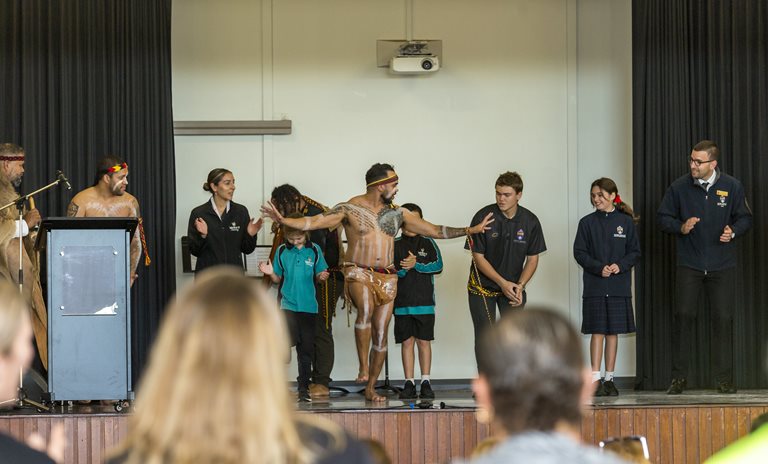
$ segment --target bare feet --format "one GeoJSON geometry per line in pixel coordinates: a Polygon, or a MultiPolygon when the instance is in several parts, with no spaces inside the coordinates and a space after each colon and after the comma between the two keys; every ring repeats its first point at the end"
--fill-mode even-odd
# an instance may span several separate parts
{"type": "Polygon", "coordinates": [[[387,400],[387,398],[383,396],[376,394],[375,390],[371,387],[367,387],[365,390],[365,397],[367,401],[378,402],[383,402],[387,400]]]}
{"type": "Polygon", "coordinates": [[[355,380],[356,383],[367,383],[369,378],[367,372],[367,368],[365,371],[361,370],[358,374],[357,378],[355,380]]]}

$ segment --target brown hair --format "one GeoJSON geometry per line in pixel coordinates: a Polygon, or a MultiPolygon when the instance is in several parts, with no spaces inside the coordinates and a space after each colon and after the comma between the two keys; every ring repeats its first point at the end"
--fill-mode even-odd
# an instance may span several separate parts
{"type": "MultiPolygon", "coordinates": [[[[282,234],[286,241],[289,235],[296,235],[305,234],[306,242],[305,246],[309,246],[310,238],[310,232],[297,228],[291,227],[283,223],[282,228],[282,234]]],[[[298,219],[305,218],[303,214],[299,212],[294,212],[285,217],[291,219],[298,219]]]]}
{"type": "MultiPolygon", "coordinates": [[[[597,187],[606,192],[616,194],[618,199],[620,198],[617,185],[612,179],[603,177],[596,180],[591,184],[590,191],[590,202],[594,205],[592,202],[591,193],[592,188],[597,187]]],[[[622,200],[618,202],[614,202],[614,204],[619,211],[630,216],[633,220],[633,222],[638,223],[641,217],[635,215],[629,204],[628,204],[622,200]]]]}
{"type": "Polygon", "coordinates": [[[526,311],[515,311],[487,330],[480,342],[478,357],[478,372],[488,383],[495,416],[509,435],[529,430],[550,431],[561,421],[577,426],[581,423],[581,394],[583,386],[583,374],[585,367],[580,336],[565,317],[550,309],[526,307],[526,311]]]}
{"type": "Polygon", "coordinates": [[[217,185],[221,180],[224,175],[233,173],[231,171],[224,168],[217,168],[210,171],[208,175],[207,180],[203,185],[203,190],[207,192],[213,192],[209,184],[217,185]]]}
{"type": "Polygon", "coordinates": [[[719,148],[715,142],[710,140],[702,140],[693,147],[693,151],[702,151],[706,152],[709,156],[709,160],[718,160],[719,158],[720,152],[719,148]]]}
{"type": "Polygon", "coordinates": [[[508,171],[499,175],[496,181],[495,186],[503,186],[512,187],[518,195],[523,192],[523,181],[521,177],[517,172],[512,172],[508,171]]]}

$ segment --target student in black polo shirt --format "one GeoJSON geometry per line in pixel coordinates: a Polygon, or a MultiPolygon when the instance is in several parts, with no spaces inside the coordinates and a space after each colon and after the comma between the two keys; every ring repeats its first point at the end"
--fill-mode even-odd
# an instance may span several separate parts
{"type": "Polygon", "coordinates": [[[493,221],[489,223],[484,233],[474,234],[469,237],[465,248],[472,251],[473,262],[470,268],[468,287],[469,306],[475,333],[475,353],[477,358],[478,342],[481,332],[495,322],[497,305],[502,317],[506,312],[524,307],[527,297],[525,287],[535,273],[538,263],[538,255],[547,250],[540,223],[535,214],[518,204],[523,192],[523,180],[517,172],[505,172],[499,176],[495,183],[496,203],[487,206],[478,211],[472,221],[472,225],[479,224],[488,213],[493,213],[493,221]]]}
{"type": "MultiPolygon", "coordinates": [[[[440,251],[433,239],[403,230],[401,237],[395,238],[394,259],[399,279],[394,306],[395,323],[394,331],[396,343],[401,344],[403,368],[406,380],[403,389],[399,395],[399,399],[413,399],[417,397],[414,372],[415,356],[415,346],[418,346],[421,375],[419,394],[420,399],[434,399],[435,396],[430,384],[430,372],[432,359],[431,342],[434,338],[435,312],[434,275],[442,272],[443,263],[440,251]]],[[[422,210],[417,204],[407,203],[400,206],[423,218],[422,210]]]]}
{"type": "Polygon", "coordinates": [[[583,270],[583,312],[582,333],[591,334],[590,355],[595,396],[618,396],[618,390],[613,383],[619,334],[636,332],[631,296],[631,270],[640,258],[640,246],[635,227],[634,211],[620,198],[615,182],[608,178],[600,178],[591,183],[590,200],[595,208],[594,212],[582,218],[579,224],[573,248],[574,257],[583,270]],[[601,367],[604,352],[605,354],[605,378],[601,380],[601,367]]]}

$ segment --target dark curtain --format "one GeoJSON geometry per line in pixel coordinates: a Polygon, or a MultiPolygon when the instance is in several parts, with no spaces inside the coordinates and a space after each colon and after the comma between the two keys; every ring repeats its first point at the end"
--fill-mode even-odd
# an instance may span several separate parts
{"type": "Polygon", "coordinates": [[[73,0],[61,1],[39,0],[0,0],[0,142],[11,142],[23,146],[26,152],[26,172],[22,188],[28,192],[53,180],[57,169],[64,170],[72,183],[72,192],[59,188],[40,195],[35,204],[44,216],[65,216],[68,203],[74,193],[93,184],[96,160],[105,154],[118,154],[129,164],[128,191],[138,198],[143,216],[150,255],[153,261],[149,267],[139,266],[139,277],[132,289],[133,377],[135,382],[147,356],[163,307],[175,289],[175,174],[171,97],[171,61],[170,54],[171,0],[73,0]]]}
{"type": "MultiPolygon", "coordinates": [[[[637,343],[637,387],[648,389],[667,388],[671,374],[671,330],[675,290],[674,284],[676,255],[674,238],[661,232],[656,223],[656,212],[666,189],[674,179],[688,172],[688,158],[694,144],[703,139],[715,140],[721,148],[720,168],[741,181],[754,214],[753,230],[736,239],[739,245],[739,264],[736,270],[737,296],[734,302],[734,377],[739,388],[767,387],[765,342],[768,338],[768,254],[765,241],[768,198],[768,25],[768,3],[764,0],[633,0],[633,170],[635,208],[643,218],[640,229],[644,258],[636,269],[637,343]]],[[[695,342],[690,348],[693,353],[689,383],[704,388],[712,387],[709,310],[703,298],[695,342]]]]}

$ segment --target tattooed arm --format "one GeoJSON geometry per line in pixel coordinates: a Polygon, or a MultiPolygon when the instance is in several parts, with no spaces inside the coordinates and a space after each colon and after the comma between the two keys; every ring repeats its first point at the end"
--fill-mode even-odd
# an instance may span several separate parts
{"type": "MultiPolygon", "coordinates": [[[[142,251],[142,246],[139,228],[137,227],[132,237],[130,251],[130,260],[131,286],[137,277],[137,270],[142,251]]],[[[141,218],[138,201],[133,197],[132,204],[135,215],[136,218],[141,218]]]]}
{"type": "Polygon", "coordinates": [[[417,215],[407,210],[403,210],[404,230],[421,235],[437,239],[446,239],[464,236],[469,232],[471,234],[480,233],[488,228],[487,225],[493,221],[493,213],[489,213],[480,223],[472,227],[452,227],[432,224],[422,219],[417,215]]]}
{"type": "Polygon", "coordinates": [[[84,215],[84,210],[81,210],[77,203],[76,204],[75,199],[73,199],[70,203],[67,209],[67,216],[70,217],[83,217],[84,215]]]}
{"type": "Polygon", "coordinates": [[[270,201],[261,208],[262,215],[270,217],[274,222],[287,225],[287,226],[301,230],[316,230],[336,227],[343,221],[346,215],[346,208],[344,204],[340,204],[318,215],[301,218],[284,218],[270,201]]]}

